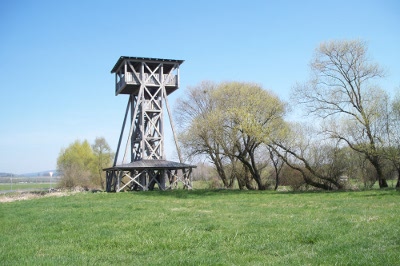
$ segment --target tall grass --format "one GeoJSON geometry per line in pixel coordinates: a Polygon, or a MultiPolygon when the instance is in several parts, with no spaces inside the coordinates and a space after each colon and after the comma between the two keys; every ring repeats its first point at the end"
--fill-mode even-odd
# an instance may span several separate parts
{"type": "Polygon", "coordinates": [[[51,197],[0,204],[0,260],[2,265],[108,265],[112,264],[147,265],[353,265],[397,265],[400,261],[400,211],[399,207],[400,193],[393,190],[383,190],[356,192],[295,193],[196,190],[192,191],[179,191],[127,193],[81,193],[64,197],[51,197]]]}

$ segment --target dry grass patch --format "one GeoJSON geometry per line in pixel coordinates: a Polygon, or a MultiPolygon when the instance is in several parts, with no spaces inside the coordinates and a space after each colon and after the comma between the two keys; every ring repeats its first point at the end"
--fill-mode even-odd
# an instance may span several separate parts
{"type": "Polygon", "coordinates": [[[54,192],[18,192],[8,193],[1,195],[0,196],[0,203],[12,202],[17,201],[29,200],[41,198],[46,197],[60,197],[69,196],[81,192],[79,191],[56,191],[54,192]]]}

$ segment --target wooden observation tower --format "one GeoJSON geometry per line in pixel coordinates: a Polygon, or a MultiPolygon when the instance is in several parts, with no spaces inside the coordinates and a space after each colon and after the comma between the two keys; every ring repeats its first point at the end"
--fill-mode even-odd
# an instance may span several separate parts
{"type": "Polygon", "coordinates": [[[110,73],[115,73],[115,92],[116,96],[123,94],[129,95],[129,98],[122,127],[114,162],[112,167],[104,169],[106,173],[106,191],[145,190],[152,190],[156,184],[162,190],[177,187],[178,183],[183,183],[184,188],[191,188],[191,172],[196,166],[182,163],[182,161],[173,126],[171,113],[168,105],[167,96],[179,88],[179,67],[184,61],[178,60],[121,56],[110,73]],[[167,110],[180,162],[167,161],[165,156],[164,139],[163,106],[167,110]],[[131,122],[122,163],[117,165],[118,158],[129,112],[131,122]],[[129,163],[126,158],[130,157],[129,163]]]}

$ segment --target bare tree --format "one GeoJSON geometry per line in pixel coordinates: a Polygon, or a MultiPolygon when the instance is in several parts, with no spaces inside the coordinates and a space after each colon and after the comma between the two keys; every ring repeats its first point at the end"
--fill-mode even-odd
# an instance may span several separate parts
{"type": "Polygon", "coordinates": [[[349,147],[365,156],[375,168],[380,188],[388,186],[382,170],[381,152],[379,148],[382,131],[381,125],[382,117],[382,105],[384,104],[385,92],[374,86],[373,81],[384,76],[384,72],[377,64],[370,61],[367,56],[367,46],[364,42],[356,40],[354,41],[333,41],[321,44],[317,50],[311,65],[313,76],[312,80],[305,84],[295,86],[295,99],[306,107],[308,114],[312,114],[329,122],[324,124],[323,132],[330,136],[346,143],[349,147]]]}
{"type": "Polygon", "coordinates": [[[340,178],[346,169],[344,162],[339,155],[340,147],[331,141],[318,138],[318,135],[313,132],[313,128],[305,125],[291,123],[289,132],[282,139],[275,139],[270,147],[289,167],[301,173],[305,183],[316,188],[327,190],[342,189],[344,185],[340,182],[340,178]]]}
{"type": "Polygon", "coordinates": [[[271,162],[272,166],[273,164],[275,179],[275,185],[274,190],[277,190],[279,185],[280,185],[280,175],[284,165],[286,165],[285,164],[284,160],[287,159],[287,152],[285,151],[282,152],[281,155],[284,159],[281,159],[280,154],[279,154],[274,150],[276,150],[276,146],[274,149],[270,147],[274,144],[270,144],[272,145],[266,147],[268,151],[271,162]]]}
{"type": "Polygon", "coordinates": [[[396,184],[396,188],[400,189],[400,92],[398,92],[391,104],[390,112],[388,116],[387,125],[387,144],[384,149],[385,156],[388,160],[392,162],[393,165],[397,172],[398,179],[396,184]]]}

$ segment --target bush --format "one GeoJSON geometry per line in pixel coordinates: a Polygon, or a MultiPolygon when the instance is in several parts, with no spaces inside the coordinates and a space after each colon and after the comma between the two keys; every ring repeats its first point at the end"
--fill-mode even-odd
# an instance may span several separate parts
{"type": "Polygon", "coordinates": [[[307,185],[301,173],[298,171],[287,166],[285,166],[282,170],[280,180],[280,185],[283,186],[288,186],[294,191],[302,190],[307,188],[307,185]]]}
{"type": "Polygon", "coordinates": [[[216,177],[214,177],[210,179],[209,182],[208,188],[211,189],[218,189],[222,187],[220,179],[216,177]]]}

